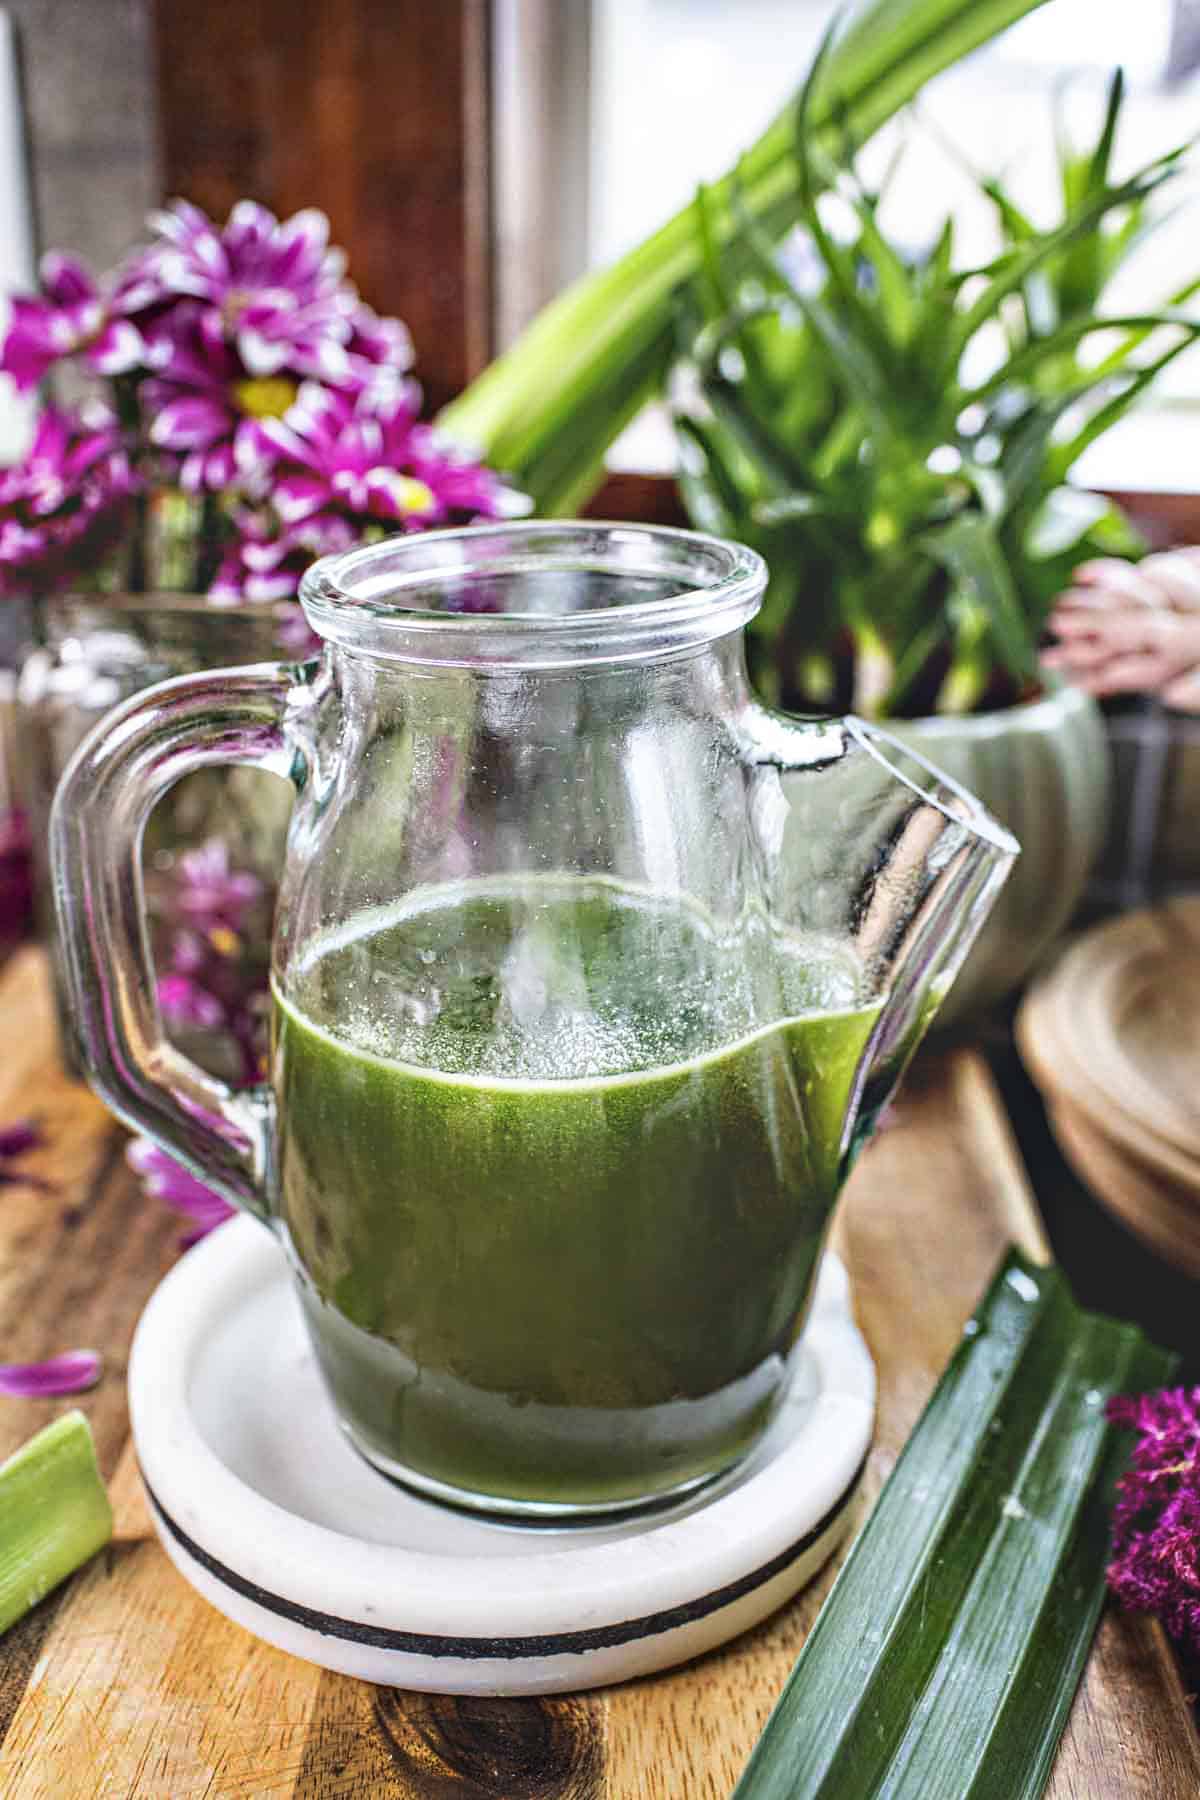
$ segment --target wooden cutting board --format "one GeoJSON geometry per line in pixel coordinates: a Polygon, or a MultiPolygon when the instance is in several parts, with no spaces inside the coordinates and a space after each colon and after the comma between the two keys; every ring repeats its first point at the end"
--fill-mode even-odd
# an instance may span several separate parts
{"type": "MultiPolygon", "coordinates": [[[[811,1624],[830,1575],[753,1632],[685,1669],[585,1697],[498,1701],[462,1700],[372,1688],[289,1659],[229,1625],[176,1576],[152,1536],[128,1444],[123,1382],[125,1356],[139,1308],[177,1253],[178,1222],[139,1195],[122,1161],[123,1135],[96,1100],[57,1071],[44,966],[37,951],[23,950],[0,975],[0,1123],[37,1114],[49,1144],[28,1162],[54,1189],[0,1188],[0,1356],[13,1360],[91,1344],[105,1352],[103,1382],[84,1400],[117,1509],[117,1535],[112,1547],[0,1641],[0,1791],[7,1800],[623,1800],[726,1800],[811,1624]]],[[[880,1411],[867,1492],[878,1492],[1007,1240],[1044,1256],[1042,1237],[995,1093],[981,1061],[961,1050],[928,1060],[910,1081],[893,1126],[881,1133],[854,1175],[838,1232],[855,1283],[859,1316],[880,1370],[880,1411]]],[[[1049,1785],[1054,1800],[1193,1800],[1200,1791],[1200,1754],[1174,1663],[1156,1627],[1108,1609],[1049,1785]]],[[[0,1401],[0,1455],[8,1452],[67,1404],[0,1401]]]]}

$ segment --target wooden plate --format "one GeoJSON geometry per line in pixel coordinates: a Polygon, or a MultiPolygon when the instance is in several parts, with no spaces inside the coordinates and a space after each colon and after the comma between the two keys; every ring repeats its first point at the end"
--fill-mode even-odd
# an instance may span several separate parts
{"type": "Polygon", "coordinates": [[[1064,1094],[1113,1140],[1181,1186],[1200,1192],[1200,900],[1200,896],[1123,916],[1080,937],[1028,997],[1018,1018],[1018,1041],[1032,1072],[1046,1092],[1064,1094]]]}
{"type": "Polygon", "coordinates": [[[1200,1276],[1200,900],[1198,896],[1122,916],[1082,936],[1026,998],[1017,1018],[1017,1039],[1022,1055],[1046,1099],[1052,1125],[1065,1154],[1100,1201],[1161,1256],[1189,1272],[1200,1276]]]}
{"type": "Polygon", "coordinates": [[[1200,1278],[1200,1204],[1194,1191],[1169,1182],[1103,1133],[1084,1112],[1062,1098],[1049,1106],[1051,1125],[1065,1155],[1098,1200],[1156,1254],[1188,1274],[1200,1278]]]}

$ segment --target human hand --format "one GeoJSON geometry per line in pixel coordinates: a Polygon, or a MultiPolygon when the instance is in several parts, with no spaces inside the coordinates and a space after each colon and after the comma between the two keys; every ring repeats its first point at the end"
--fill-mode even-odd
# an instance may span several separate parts
{"type": "Polygon", "coordinates": [[[1081,565],[1074,574],[1072,587],[1061,596],[1048,623],[1056,643],[1042,655],[1041,663],[1095,696],[1142,692],[1157,694],[1171,708],[1200,711],[1200,550],[1184,549],[1155,554],[1134,565],[1113,558],[1098,559],[1081,565]]]}

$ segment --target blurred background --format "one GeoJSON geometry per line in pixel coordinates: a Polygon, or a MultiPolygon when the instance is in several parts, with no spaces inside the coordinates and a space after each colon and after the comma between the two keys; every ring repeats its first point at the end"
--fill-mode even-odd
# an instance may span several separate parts
{"type": "MultiPolygon", "coordinates": [[[[184,0],[12,0],[0,39],[4,112],[0,150],[0,286],[29,286],[37,248],[66,244],[99,268],[111,266],[141,234],[146,207],[181,193],[220,217],[245,193],[283,214],[314,204],[326,210],[365,298],[408,321],[431,410],[460,389],[570,277],[621,254],[730,163],[795,88],[836,8],[824,0],[444,0],[249,0],[237,5],[184,0]]],[[[1137,5],[1056,0],[927,87],[914,117],[877,135],[867,165],[881,169],[907,139],[885,214],[895,239],[921,244],[931,207],[955,209],[963,254],[986,256],[995,224],[969,169],[1003,173],[1009,190],[1035,219],[1047,216],[1054,185],[1051,96],[1065,88],[1066,111],[1090,127],[1111,68],[1123,65],[1129,88],[1118,152],[1129,167],[1189,135],[1200,123],[1200,0],[1140,0],[1137,5]]],[[[1174,363],[1152,404],[1096,446],[1082,477],[1109,490],[1153,492],[1174,537],[1188,535],[1198,477],[1190,424],[1200,400],[1200,350],[1174,363]]],[[[1159,300],[1186,257],[1194,226],[1183,212],[1149,239],[1110,296],[1120,306],[1159,300]]],[[[674,454],[664,423],[649,417],[614,448],[613,465],[628,470],[666,471],[674,454]]],[[[5,397],[1,446],[19,444],[22,411],[5,397]]]]}

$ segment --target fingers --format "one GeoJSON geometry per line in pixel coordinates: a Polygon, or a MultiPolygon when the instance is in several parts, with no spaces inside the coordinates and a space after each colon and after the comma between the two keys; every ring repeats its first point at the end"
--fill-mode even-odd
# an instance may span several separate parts
{"type": "Polygon", "coordinates": [[[1200,661],[1200,619],[1185,619],[1171,613],[1122,610],[1103,615],[1085,612],[1055,614],[1054,628],[1061,647],[1071,650],[1095,645],[1111,655],[1136,650],[1151,650],[1183,656],[1185,662],[1200,661]]]}
{"type": "Polygon", "coordinates": [[[1185,615],[1136,609],[1106,613],[1080,611],[1056,615],[1053,623],[1059,641],[1042,656],[1043,667],[1062,673],[1094,695],[1158,691],[1200,666],[1200,614],[1185,615]]]}
{"type": "Polygon", "coordinates": [[[1145,563],[1137,566],[1114,557],[1089,560],[1075,569],[1073,577],[1073,591],[1095,589],[1100,589],[1127,605],[1154,607],[1161,605],[1161,599],[1155,581],[1144,574],[1145,563]]]}
{"type": "Polygon", "coordinates": [[[1064,591],[1055,602],[1055,617],[1071,612],[1096,612],[1120,610],[1131,605],[1124,595],[1110,588],[1098,585],[1091,587],[1072,587],[1064,591]]]}
{"type": "Polygon", "coordinates": [[[1182,612],[1200,611],[1200,549],[1181,548],[1152,554],[1135,566],[1115,558],[1092,559],[1076,568],[1071,586],[1060,599],[1058,606],[1111,609],[1121,606],[1163,607],[1182,612]]]}
{"type": "Polygon", "coordinates": [[[1141,572],[1146,579],[1154,583],[1167,606],[1179,612],[1200,612],[1200,558],[1194,550],[1182,549],[1159,553],[1149,557],[1141,564],[1141,572]]]}
{"type": "Polygon", "coordinates": [[[1169,683],[1163,688],[1161,697],[1165,705],[1175,710],[1187,712],[1200,712],[1200,669],[1193,669],[1183,676],[1169,683]]]}
{"type": "Polygon", "coordinates": [[[1174,671],[1155,652],[1140,652],[1114,657],[1074,675],[1075,684],[1097,698],[1130,693],[1155,693],[1170,683],[1174,671]]]}
{"type": "Polygon", "coordinates": [[[1057,671],[1096,697],[1137,692],[1158,693],[1170,707],[1200,711],[1200,549],[1180,549],[1152,554],[1136,566],[1115,558],[1096,558],[1076,568],[1071,586],[1057,601],[1048,626],[1057,641],[1041,656],[1044,668],[1057,671]]]}

